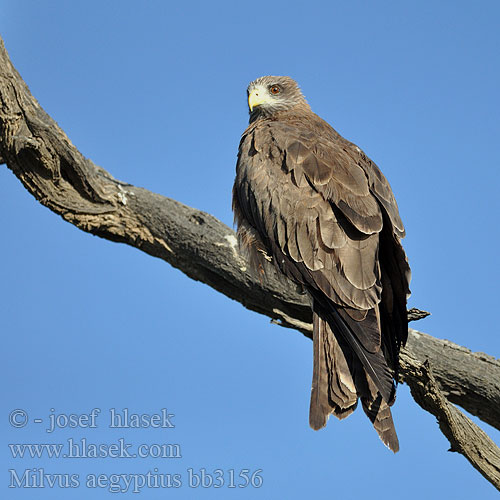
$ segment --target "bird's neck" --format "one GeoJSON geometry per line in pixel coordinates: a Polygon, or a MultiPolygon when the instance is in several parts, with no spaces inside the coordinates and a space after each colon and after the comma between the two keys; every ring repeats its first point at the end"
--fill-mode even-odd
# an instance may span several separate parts
{"type": "Polygon", "coordinates": [[[272,108],[261,106],[256,107],[250,114],[249,123],[253,123],[259,120],[279,120],[296,116],[302,116],[310,114],[315,116],[307,102],[303,101],[298,103],[291,107],[282,109],[278,108],[272,108]]]}

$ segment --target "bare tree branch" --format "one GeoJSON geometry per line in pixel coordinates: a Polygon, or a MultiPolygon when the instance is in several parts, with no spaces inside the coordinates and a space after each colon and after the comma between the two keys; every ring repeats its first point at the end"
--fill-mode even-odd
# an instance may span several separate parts
{"type": "MultiPolygon", "coordinates": [[[[403,352],[410,355],[421,364],[425,361],[429,361],[434,376],[444,396],[451,402],[460,406],[490,425],[500,430],[500,361],[483,353],[473,353],[468,349],[446,340],[441,340],[409,328],[409,340],[406,348],[403,352]]],[[[405,371],[405,365],[401,363],[403,380],[408,383],[409,373],[405,371]]]]}
{"type": "MultiPolygon", "coordinates": [[[[280,325],[296,329],[311,338],[311,312],[306,297],[298,292],[293,284],[271,272],[263,284],[256,280],[247,272],[247,265],[238,252],[235,235],[231,229],[210,215],[165,197],[114,179],[110,174],[87,159],[74,147],[65,134],[38,104],[13,66],[0,38],[0,163],[5,162],[32,195],[43,204],[80,229],[113,241],[129,244],[178,268],[190,277],[203,282],[254,311],[268,316],[280,325]]],[[[439,417],[442,432],[450,438],[452,448],[462,453],[487,479],[498,487],[498,468],[491,468],[480,460],[484,449],[494,458],[497,451],[484,441],[478,453],[472,452],[456,436],[457,430],[466,427],[464,416],[444,398],[458,405],[500,430],[500,362],[484,354],[474,353],[460,346],[410,329],[409,338],[401,363],[401,378],[411,386],[415,399],[427,410],[439,417]],[[433,398],[434,406],[427,401],[433,398]]],[[[422,315],[415,311],[409,313],[410,319],[417,319],[422,315]]]]}
{"type": "Polygon", "coordinates": [[[405,379],[416,402],[425,410],[437,417],[440,428],[449,441],[451,446],[450,451],[458,452],[465,456],[470,463],[489,481],[500,491],[500,450],[487,435],[484,431],[475,424],[446,399],[434,376],[428,360],[422,365],[407,353],[403,353],[401,361],[401,365],[405,374],[405,379]]]}

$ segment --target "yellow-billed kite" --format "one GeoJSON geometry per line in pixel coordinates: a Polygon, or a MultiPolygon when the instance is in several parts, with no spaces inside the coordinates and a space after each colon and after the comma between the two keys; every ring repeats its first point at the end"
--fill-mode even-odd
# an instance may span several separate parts
{"type": "Polygon", "coordinates": [[[360,397],[362,406],[384,443],[395,452],[399,447],[390,408],[394,402],[399,350],[407,338],[406,300],[409,293],[410,270],[400,240],[404,235],[404,229],[391,188],[378,167],[355,145],[345,139],[311,110],[295,81],[288,77],[266,76],[253,81],[247,88],[251,122],[241,138],[233,196],[233,206],[240,244],[247,251],[252,268],[262,272],[269,259],[279,271],[303,287],[311,298],[313,317],[313,343],[314,357],[310,417],[312,429],[322,429],[331,413],[341,420],[353,412],[360,397]]]}

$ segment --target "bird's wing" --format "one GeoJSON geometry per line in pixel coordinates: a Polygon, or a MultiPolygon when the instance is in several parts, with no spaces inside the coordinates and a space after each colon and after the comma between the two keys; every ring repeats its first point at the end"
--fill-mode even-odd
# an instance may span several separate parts
{"type": "MultiPolygon", "coordinates": [[[[355,288],[360,290],[360,279],[369,276],[366,261],[360,262],[360,258],[365,257],[370,266],[375,264],[377,280],[383,292],[376,297],[380,307],[374,309],[382,319],[381,339],[386,356],[393,369],[397,371],[399,347],[407,340],[406,300],[410,293],[409,286],[411,274],[407,259],[400,242],[405,233],[396,201],[389,183],[376,164],[369,159],[360,148],[340,136],[323,121],[318,120],[314,136],[309,130],[296,135],[287,130],[286,166],[294,178],[306,180],[329,203],[348,239],[348,245],[335,251],[345,275],[355,288]],[[353,250],[353,242],[369,241],[374,245],[376,240],[377,248],[372,254],[353,250]],[[357,281],[352,280],[354,272],[359,272],[357,281]],[[371,234],[366,240],[360,240],[364,234],[371,234]]],[[[354,304],[345,301],[347,306],[365,308],[359,298],[359,293],[352,289],[357,295],[349,296],[358,298],[354,304]]],[[[375,290],[371,289],[364,292],[364,298],[375,290]]],[[[320,217],[319,222],[320,230],[325,225],[320,217]]],[[[343,284],[335,277],[338,289],[343,284]]]]}
{"type": "Polygon", "coordinates": [[[405,231],[404,226],[401,220],[397,203],[391,188],[386,178],[376,164],[371,160],[366,155],[361,149],[354,144],[342,138],[341,137],[342,148],[349,157],[351,161],[363,169],[368,179],[369,187],[371,192],[377,199],[382,206],[390,221],[394,234],[400,238],[405,237],[405,231]]]}

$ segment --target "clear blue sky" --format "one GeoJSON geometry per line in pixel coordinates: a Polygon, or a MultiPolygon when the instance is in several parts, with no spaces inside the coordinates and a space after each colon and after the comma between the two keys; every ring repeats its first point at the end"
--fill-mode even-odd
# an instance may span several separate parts
{"type": "MultiPolygon", "coordinates": [[[[118,178],[201,209],[232,225],[230,201],[238,140],[247,123],[245,93],[248,82],[264,74],[287,74],[298,80],[313,109],[378,163],[392,184],[408,234],[404,242],[413,270],[411,305],[431,311],[433,316],[413,326],[434,335],[498,357],[500,353],[498,320],[499,172],[500,4],[496,1],[271,2],[49,1],[4,0],[0,8],[0,30],[14,64],[44,109],[58,122],[81,152],[118,178]]],[[[460,455],[447,452],[448,445],[432,417],[414,404],[405,385],[400,387],[394,413],[402,450],[395,456],[383,446],[361,411],[341,423],[332,418],[324,431],[313,432],[307,424],[312,365],[312,343],[294,331],[282,329],[167,265],[134,249],[81,232],[36,202],[6,167],[0,168],[0,221],[2,230],[0,300],[3,341],[1,369],[2,497],[10,499],[84,499],[110,496],[109,487],[85,488],[87,474],[181,474],[182,488],[142,490],[141,498],[355,499],[360,498],[496,498],[496,491],[460,455]],[[14,459],[5,443],[64,443],[85,437],[89,443],[179,444],[183,458],[14,459]],[[78,474],[79,488],[7,489],[11,469],[21,472],[36,468],[52,474],[78,474]],[[174,429],[109,429],[110,408],[150,414],[165,408],[174,415],[174,429]],[[95,429],[61,429],[46,434],[52,407],[55,414],[88,414],[94,407],[102,410],[95,429]],[[222,488],[189,489],[188,468],[223,469],[226,483],[222,488]],[[262,470],[262,488],[227,488],[231,468],[237,476],[242,469],[262,470]],[[18,408],[27,411],[31,422],[20,430],[8,426],[8,412],[18,408]]],[[[499,443],[499,432],[484,428],[499,443]]]]}

